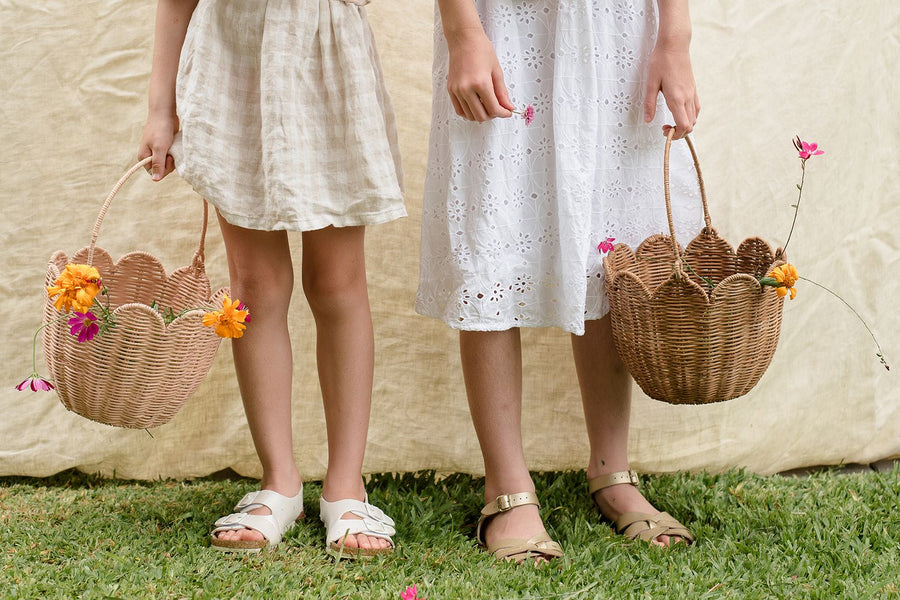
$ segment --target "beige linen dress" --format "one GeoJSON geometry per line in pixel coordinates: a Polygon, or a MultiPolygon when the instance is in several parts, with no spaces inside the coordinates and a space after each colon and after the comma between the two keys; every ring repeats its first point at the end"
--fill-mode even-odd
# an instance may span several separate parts
{"type": "Polygon", "coordinates": [[[384,85],[374,39],[360,0],[201,0],[193,13],[181,54],[176,90],[177,111],[182,126],[171,151],[179,174],[216,208],[230,224],[252,229],[304,231],[333,226],[373,225],[406,216],[402,200],[400,162],[393,111],[384,85]]]}

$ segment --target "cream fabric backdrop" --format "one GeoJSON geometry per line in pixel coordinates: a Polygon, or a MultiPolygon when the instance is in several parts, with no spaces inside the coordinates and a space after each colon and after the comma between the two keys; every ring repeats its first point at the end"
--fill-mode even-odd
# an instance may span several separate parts
{"type": "MultiPolygon", "coordinates": [[[[92,423],[66,411],[53,393],[18,393],[11,388],[30,372],[30,338],[40,321],[41,289],[47,257],[58,248],[70,253],[86,244],[102,197],[134,159],[145,113],[155,3],[123,0],[0,2],[3,152],[0,161],[3,273],[0,290],[5,337],[0,353],[6,376],[0,395],[0,474],[44,476],[69,468],[132,478],[201,476],[229,466],[246,476],[260,473],[244,418],[225,341],[206,381],[173,422],[152,432],[120,430],[92,423]]],[[[900,5],[891,0],[728,2],[693,0],[694,58],[703,110],[695,136],[710,195],[714,225],[733,244],[752,234],[783,243],[789,226],[800,171],[790,139],[796,134],[820,143],[827,153],[811,162],[791,256],[803,274],[840,292],[871,324],[890,359],[900,360],[899,317],[891,298],[898,296],[900,207],[897,202],[900,125],[896,103],[900,5]]],[[[633,467],[646,472],[744,467],[764,473],[807,465],[871,461],[900,455],[900,398],[895,375],[879,367],[869,334],[839,301],[803,282],[797,300],[786,303],[782,339],[769,371],[749,396],[711,407],[673,407],[635,395],[630,443],[633,467]]],[[[409,218],[369,230],[368,263],[377,342],[376,386],[365,471],[481,471],[481,462],[465,401],[454,332],[414,313],[420,205],[429,117],[432,0],[377,0],[369,8],[401,128],[409,218]]],[[[525,437],[530,465],[534,470],[584,468],[587,446],[567,336],[558,330],[525,332],[525,437]]],[[[155,186],[143,175],[119,196],[108,215],[99,243],[117,257],[136,248],[157,254],[170,270],[189,261],[197,237],[200,204],[189,188],[174,176],[155,186]]],[[[314,329],[300,289],[296,291],[291,324],[295,355],[295,455],[306,477],[321,477],[325,463],[325,437],[314,363],[314,329]]],[[[213,287],[227,284],[223,248],[213,227],[206,259],[213,287]]],[[[299,237],[293,237],[295,258],[300,258],[299,237]]]]}

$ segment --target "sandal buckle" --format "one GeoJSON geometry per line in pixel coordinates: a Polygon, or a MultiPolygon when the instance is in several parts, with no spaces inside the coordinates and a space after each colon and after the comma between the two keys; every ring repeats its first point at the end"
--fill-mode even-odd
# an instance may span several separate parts
{"type": "Polygon", "coordinates": [[[629,469],[628,473],[629,483],[635,486],[639,486],[639,479],[637,473],[633,470],[629,469]]]}
{"type": "Polygon", "coordinates": [[[502,495],[497,497],[496,502],[497,510],[502,513],[511,510],[513,507],[509,495],[502,495]]]}

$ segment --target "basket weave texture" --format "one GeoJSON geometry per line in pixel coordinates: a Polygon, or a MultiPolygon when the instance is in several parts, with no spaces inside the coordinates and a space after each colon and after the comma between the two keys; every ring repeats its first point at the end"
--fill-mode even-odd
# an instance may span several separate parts
{"type": "Polygon", "coordinates": [[[671,130],[666,142],[664,165],[665,197],[670,235],[653,235],[644,240],[635,251],[625,244],[619,244],[603,259],[614,341],[623,362],[642,390],[652,398],[674,404],[703,404],[724,401],[744,395],[754,387],[768,367],[778,343],[784,299],[773,288],[761,285],[758,280],[784,260],[763,238],[747,238],[735,250],[711,225],[704,185],[696,153],[690,139],[686,138],[698,176],[706,227],[683,249],[678,243],[674,233],[669,186],[669,157],[672,138],[671,130]]]}
{"type": "Polygon", "coordinates": [[[50,256],[45,285],[52,284],[68,263],[88,264],[98,268],[108,295],[101,302],[108,300],[117,324],[109,332],[80,344],[47,295],[44,305],[43,323],[52,323],[44,329],[43,340],[44,355],[59,398],[66,408],[93,421],[124,428],[151,428],[169,422],[198,387],[207,374],[221,339],[201,323],[203,310],[190,311],[166,325],[160,313],[150,306],[155,300],[157,306],[173,309],[176,314],[185,309],[216,306],[227,291],[224,287],[212,295],[205,271],[204,246],[208,215],[207,204],[203,202],[203,219],[199,245],[190,264],[167,274],[159,259],[145,252],[131,252],[114,262],[106,251],[96,246],[99,230],[110,203],[126,180],[147,163],[148,158],[130,168],[108,195],[96,220],[90,245],[78,251],[70,258],[61,250],[50,256]]]}

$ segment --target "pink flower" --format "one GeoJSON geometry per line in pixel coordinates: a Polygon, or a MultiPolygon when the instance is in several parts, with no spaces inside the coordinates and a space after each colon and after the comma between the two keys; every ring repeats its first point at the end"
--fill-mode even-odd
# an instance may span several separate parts
{"type": "Polygon", "coordinates": [[[425,600],[424,596],[419,598],[416,585],[408,586],[405,591],[400,594],[402,600],[425,600]]]}
{"type": "Polygon", "coordinates": [[[608,237],[598,245],[598,249],[601,254],[605,254],[613,250],[614,248],[613,242],[615,241],[615,237],[608,237]]]}
{"type": "Polygon", "coordinates": [[[798,156],[805,161],[806,160],[813,156],[824,154],[824,151],[818,149],[818,144],[813,142],[808,142],[802,141],[797,135],[793,141],[795,147],[798,151],[798,156]]]}
{"type": "Polygon", "coordinates": [[[91,311],[86,312],[75,312],[73,317],[68,320],[70,327],[70,332],[73,336],[77,336],[77,341],[81,343],[92,340],[99,331],[99,326],[96,322],[97,318],[91,311]]]}
{"type": "Polygon", "coordinates": [[[245,323],[249,323],[251,321],[251,317],[249,309],[243,302],[239,302],[239,304],[237,310],[242,311],[247,311],[247,314],[244,320],[245,323]]]}
{"type": "Polygon", "coordinates": [[[534,121],[535,110],[532,104],[528,104],[525,109],[521,111],[517,110],[512,110],[512,113],[522,115],[525,121],[526,126],[530,125],[534,121]]]}
{"type": "Polygon", "coordinates": [[[525,109],[523,114],[526,126],[530,125],[534,119],[535,111],[533,105],[529,104],[525,109]]]}
{"type": "Polygon", "coordinates": [[[54,389],[54,386],[47,380],[41,377],[36,373],[32,373],[31,376],[16,386],[15,389],[19,391],[23,391],[30,388],[32,392],[45,391],[49,391],[54,389]]]}

